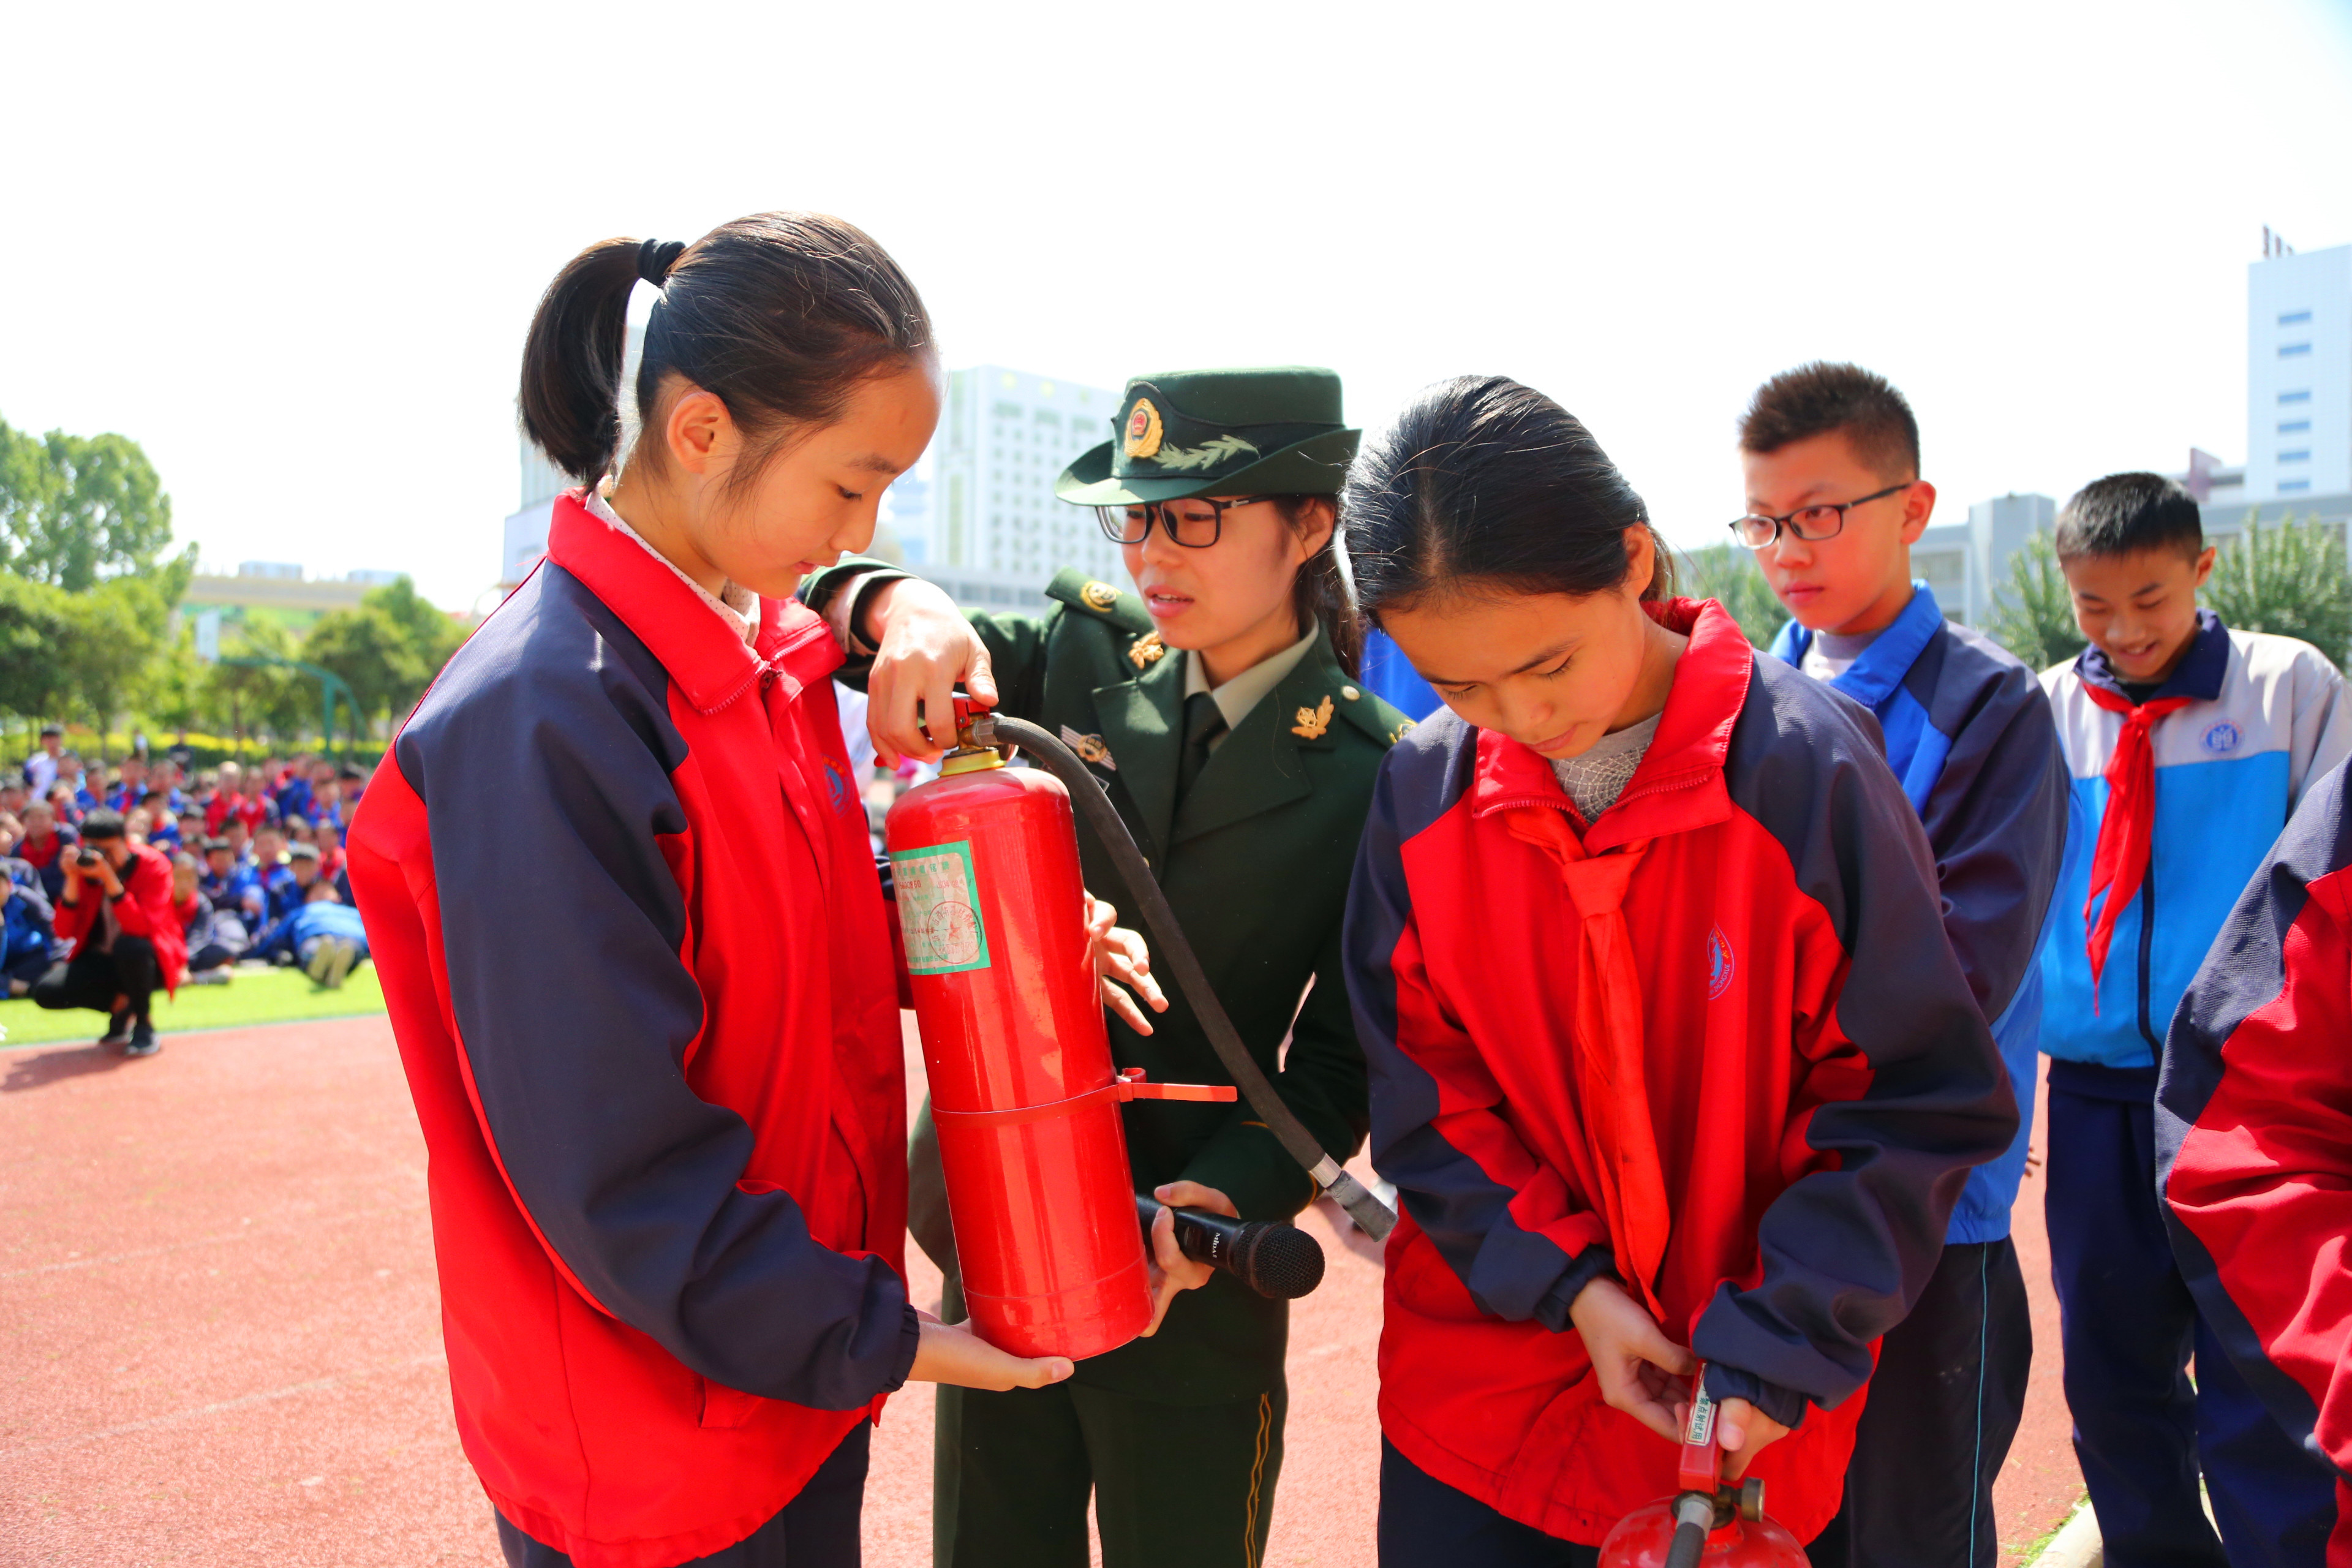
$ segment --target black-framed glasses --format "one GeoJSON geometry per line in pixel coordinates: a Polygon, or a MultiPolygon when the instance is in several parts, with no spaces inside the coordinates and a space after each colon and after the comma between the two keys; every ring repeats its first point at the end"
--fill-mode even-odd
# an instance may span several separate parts
{"type": "Polygon", "coordinates": [[[1223,515],[1228,510],[1276,500],[1273,495],[1255,495],[1227,500],[1201,497],[1161,502],[1094,507],[1106,537],[1121,545],[1144,543],[1155,520],[1173,543],[1187,548],[1207,548],[1219,542],[1223,515]]]}
{"type": "Polygon", "coordinates": [[[1814,504],[1778,517],[1757,514],[1743,515],[1727,525],[1743,545],[1759,550],[1774,543],[1784,527],[1801,541],[1811,542],[1831,540],[1842,531],[1846,514],[1851,509],[1905,491],[1916,483],[1916,479],[1902,482],[1849,502],[1814,504]]]}

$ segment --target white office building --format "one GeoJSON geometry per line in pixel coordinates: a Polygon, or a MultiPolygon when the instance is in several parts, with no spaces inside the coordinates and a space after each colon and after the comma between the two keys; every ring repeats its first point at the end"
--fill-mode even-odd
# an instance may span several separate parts
{"type": "Polygon", "coordinates": [[[2302,498],[2340,498],[2352,490],[2352,245],[2300,254],[2278,245],[2249,268],[2248,369],[2249,422],[2244,500],[2297,502],[2302,498]]]}
{"type": "Polygon", "coordinates": [[[1970,505],[1966,521],[1930,525],[1911,551],[1913,575],[1928,583],[1947,617],[1981,628],[1990,621],[1995,598],[2008,585],[2011,557],[2034,531],[2054,527],[2055,502],[2046,495],[2013,493],[1970,505]]]}
{"type": "Polygon", "coordinates": [[[940,427],[919,470],[894,485],[887,515],[910,562],[944,584],[951,576],[1021,589],[1025,601],[1064,566],[1076,566],[1097,577],[1117,581],[1121,571],[1118,550],[1103,535],[1092,510],[1060,502],[1053,494],[1053,480],[1078,454],[1110,438],[1118,393],[997,365],[981,365],[950,373],[940,427]]]}

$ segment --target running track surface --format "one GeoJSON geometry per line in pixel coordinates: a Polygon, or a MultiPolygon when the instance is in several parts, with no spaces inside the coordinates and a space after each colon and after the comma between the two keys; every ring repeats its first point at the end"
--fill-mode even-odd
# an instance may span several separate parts
{"type": "MultiPolygon", "coordinates": [[[[385,1021],[373,1017],[168,1037],[161,1057],[130,1063],[89,1047],[0,1050],[0,1564],[329,1568],[498,1567],[488,1510],[455,1441],[441,1346],[421,1143],[385,1021]]],[[[1321,1206],[1307,1217],[1332,1262],[1325,1285],[1294,1311],[1287,1453],[1266,1563],[1285,1568],[1370,1568],[1376,1490],[1375,1363],[1381,1275],[1370,1250],[1343,1242],[1321,1206]]],[[[2004,1540],[2020,1546],[2049,1531],[2080,1493],[2061,1398],[2038,1178],[2030,1176],[2017,1214],[2040,1350],[2023,1430],[1998,1492],[2004,1540]]],[[[913,1384],[885,1413],[866,1506],[866,1562],[877,1568],[928,1565],[930,1394],[913,1384]]],[[[939,1278],[911,1247],[917,1301],[933,1304],[939,1278]]]]}

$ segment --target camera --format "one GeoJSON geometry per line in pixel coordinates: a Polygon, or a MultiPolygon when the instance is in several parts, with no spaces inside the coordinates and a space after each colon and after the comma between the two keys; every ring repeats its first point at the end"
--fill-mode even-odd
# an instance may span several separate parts
{"type": "Polygon", "coordinates": [[[101,857],[96,850],[87,847],[82,847],[77,857],[77,862],[80,868],[86,870],[94,869],[100,864],[101,857]]]}

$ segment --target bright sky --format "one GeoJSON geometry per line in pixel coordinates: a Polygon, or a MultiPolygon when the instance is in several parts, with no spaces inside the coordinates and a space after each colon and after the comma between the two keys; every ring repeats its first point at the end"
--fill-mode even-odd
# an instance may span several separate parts
{"type": "Polygon", "coordinates": [[[2011,489],[2055,494],[2119,468],[2180,468],[2190,444],[2244,457],[2244,273],[2267,223],[2304,250],[2352,242],[2352,3],[1985,0],[1966,6],[1257,4],[511,5],[25,7],[11,16],[0,127],[13,173],[0,216],[0,417],[24,429],[121,430],[144,444],[205,559],[408,570],[437,602],[463,605],[497,576],[499,520],[519,502],[512,404],[521,336],[539,290],[579,246],[614,233],[688,239],[744,211],[802,206],[846,215],[893,250],[928,296],[950,365],[990,361],[1111,387],[1139,372],[1232,363],[1320,363],[1344,374],[1351,418],[1376,426],[1418,384],[1465,371],[1516,374],[1582,416],[1677,542],[1713,542],[1741,505],[1731,424],[1758,380],[1809,357],[1851,357],[1887,374],[1913,398],[1946,514],[2011,489]]]}

